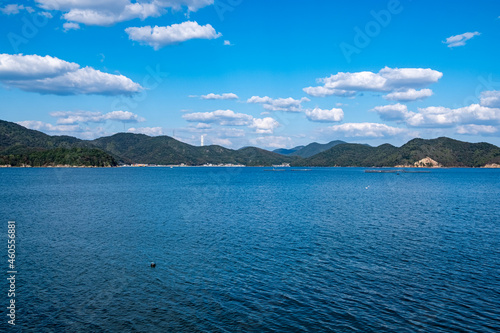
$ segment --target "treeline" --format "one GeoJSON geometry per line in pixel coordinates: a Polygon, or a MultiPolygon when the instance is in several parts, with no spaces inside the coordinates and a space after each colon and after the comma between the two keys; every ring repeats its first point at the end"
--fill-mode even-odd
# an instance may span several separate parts
{"type": "Polygon", "coordinates": [[[236,150],[214,145],[200,147],[187,144],[167,136],[151,137],[143,134],[121,133],[89,141],[67,136],[50,136],[35,130],[30,130],[17,124],[0,120],[0,165],[24,166],[50,166],[59,165],[82,166],[113,166],[119,163],[128,164],[132,163],[159,164],[167,165],[172,164],[201,165],[206,164],[241,164],[249,166],[267,166],[285,163],[289,163],[294,166],[325,166],[392,167],[398,165],[412,166],[417,162],[428,157],[445,167],[480,167],[489,164],[500,164],[500,147],[486,143],[468,143],[444,137],[430,140],[414,139],[399,148],[386,143],[377,147],[359,144],[351,144],[340,141],[333,141],[327,144],[313,143],[304,147],[296,147],[294,151],[279,149],[284,155],[253,147],[248,147],[236,150]]]}
{"type": "Polygon", "coordinates": [[[103,151],[98,149],[82,148],[56,148],[51,150],[34,151],[29,153],[2,155],[0,157],[0,165],[21,166],[41,167],[46,166],[56,166],[60,165],[71,166],[100,167],[105,167],[116,166],[117,164],[116,160],[111,156],[103,151]]]}
{"type": "Polygon", "coordinates": [[[357,144],[342,144],[303,160],[297,161],[293,164],[304,166],[348,166],[371,167],[392,167],[398,165],[407,165],[412,166],[416,162],[428,157],[434,160],[445,167],[479,167],[493,163],[500,164],[500,148],[491,144],[485,143],[471,143],[459,141],[444,137],[429,140],[419,139],[414,139],[400,147],[396,147],[389,144],[385,144],[377,147],[373,147],[357,144]]]}

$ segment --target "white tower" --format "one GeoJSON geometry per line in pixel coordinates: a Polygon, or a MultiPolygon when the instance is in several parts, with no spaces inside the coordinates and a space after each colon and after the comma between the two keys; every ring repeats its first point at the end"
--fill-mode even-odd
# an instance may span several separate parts
{"type": "Polygon", "coordinates": [[[203,148],[204,144],[204,135],[201,135],[201,145],[203,148]]]}

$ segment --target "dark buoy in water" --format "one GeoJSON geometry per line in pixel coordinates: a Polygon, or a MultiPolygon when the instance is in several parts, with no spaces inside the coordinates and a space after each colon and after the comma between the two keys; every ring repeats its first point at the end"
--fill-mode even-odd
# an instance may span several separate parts
{"type": "Polygon", "coordinates": [[[155,268],[156,267],[156,263],[155,262],[151,262],[150,266],[151,268],[155,268]]]}

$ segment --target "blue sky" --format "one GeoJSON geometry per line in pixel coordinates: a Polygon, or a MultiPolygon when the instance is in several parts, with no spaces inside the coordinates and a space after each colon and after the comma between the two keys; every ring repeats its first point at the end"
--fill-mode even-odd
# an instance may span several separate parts
{"type": "Polygon", "coordinates": [[[88,139],[123,132],[168,135],[197,146],[203,134],[205,143],[234,148],[250,145],[271,149],[339,139],[376,145],[387,142],[400,145],[415,137],[431,138],[446,136],[470,142],[487,142],[500,145],[500,3],[496,1],[325,1],[175,0],[39,0],[19,2],[3,1],[0,5],[0,118],[53,135],[71,135],[88,139]]]}

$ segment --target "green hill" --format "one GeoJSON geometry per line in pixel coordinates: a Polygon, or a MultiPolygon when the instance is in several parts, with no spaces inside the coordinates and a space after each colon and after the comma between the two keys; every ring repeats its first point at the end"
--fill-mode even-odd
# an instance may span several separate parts
{"type": "Polygon", "coordinates": [[[99,149],[81,148],[54,148],[54,149],[35,151],[28,153],[18,154],[0,155],[0,165],[21,166],[41,167],[44,166],[75,166],[98,167],[105,167],[116,166],[117,164],[113,157],[99,149]]]}
{"type": "Polygon", "coordinates": [[[290,155],[295,152],[305,147],[306,146],[296,146],[296,147],[288,149],[284,148],[281,148],[273,150],[273,152],[283,155],[290,155]]]}
{"type": "Polygon", "coordinates": [[[399,165],[412,165],[416,162],[428,157],[434,160],[445,167],[478,167],[493,163],[500,164],[500,148],[491,144],[485,143],[468,143],[444,137],[435,139],[430,140],[418,139],[414,139],[399,148],[386,144],[377,147],[373,147],[357,144],[341,144],[321,153],[300,161],[298,164],[308,166],[337,166],[388,167],[399,165]]]}
{"type": "Polygon", "coordinates": [[[167,136],[151,137],[143,134],[121,133],[89,141],[67,136],[51,136],[10,122],[0,121],[0,165],[25,166],[47,166],[60,165],[83,166],[113,166],[119,163],[129,164],[136,163],[167,165],[240,164],[251,166],[268,166],[285,163],[290,163],[295,166],[333,166],[390,167],[398,165],[412,165],[416,162],[428,157],[445,167],[477,167],[493,163],[500,164],[500,148],[489,143],[469,143],[443,137],[430,140],[414,139],[399,148],[388,144],[373,147],[361,144],[349,144],[339,140],[324,144],[312,143],[291,153],[287,156],[254,147],[247,147],[237,150],[230,149],[215,145],[199,147],[187,144],[167,136]],[[300,156],[310,156],[305,159],[300,156]]]}
{"type": "Polygon", "coordinates": [[[199,147],[190,145],[179,141],[167,136],[150,137],[142,134],[119,133],[112,136],[100,138],[90,142],[94,145],[110,153],[121,162],[129,164],[130,163],[161,164],[159,165],[179,164],[183,163],[187,165],[220,164],[242,164],[251,166],[256,165],[265,165],[279,164],[285,162],[292,162],[294,158],[287,157],[265,150],[251,147],[238,150],[234,150],[215,145],[199,147]]]}
{"type": "Polygon", "coordinates": [[[306,158],[310,157],[327,150],[337,145],[341,144],[345,144],[346,142],[339,140],[335,140],[325,144],[320,144],[316,142],[307,145],[301,149],[298,150],[290,154],[292,156],[299,156],[305,158],[306,158]]]}
{"type": "Polygon", "coordinates": [[[86,166],[102,166],[115,165],[119,162],[127,164],[135,163],[173,165],[183,163],[187,165],[220,164],[242,164],[252,166],[262,165],[269,166],[274,164],[289,163],[297,159],[297,158],[283,156],[269,151],[252,147],[234,150],[215,145],[200,147],[190,145],[166,136],[151,137],[143,134],[120,133],[90,141],[82,140],[68,136],[51,136],[35,130],[31,130],[17,124],[5,121],[0,121],[0,165],[7,165],[18,166],[22,165],[37,166],[63,165],[86,166]]]}
{"type": "Polygon", "coordinates": [[[310,157],[327,150],[337,145],[341,144],[345,144],[346,142],[339,140],[335,140],[325,144],[321,144],[316,142],[311,143],[305,146],[299,146],[289,149],[282,148],[274,150],[273,152],[284,155],[289,156],[296,156],[304,158],[310,157]]]}
{"type": "Polygon", "coordinates": [[[117,165],[116,160],[111,156],[102,150],[98,149],[89,142],[69,136],[50,136],[38,131],[29,129],[14,123],[0,120],[0,165],[23,166],[54,166],[58,165],[81,166],[96,166],[100,167],[117,165]]]}

